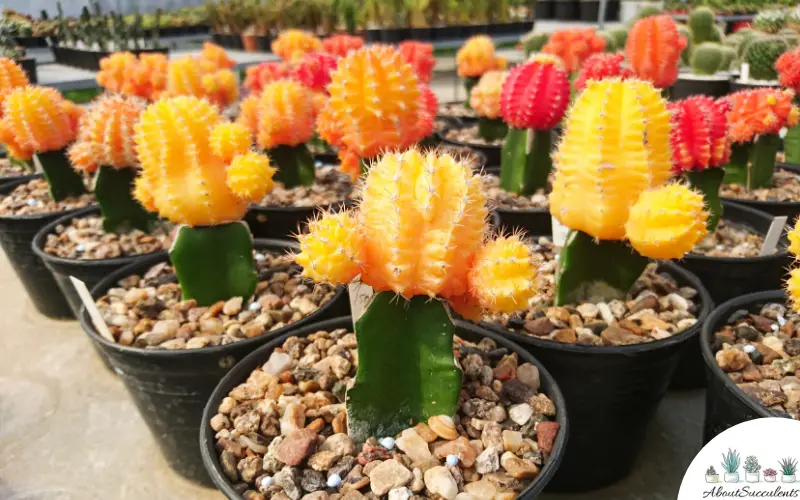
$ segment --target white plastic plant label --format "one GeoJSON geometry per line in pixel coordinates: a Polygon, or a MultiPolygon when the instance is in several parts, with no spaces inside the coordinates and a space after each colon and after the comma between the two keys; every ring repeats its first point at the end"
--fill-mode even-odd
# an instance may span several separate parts
{"type": "Polygon", "coordinates": [[[354,323],[361,317],[366,310],[374,295],[374,290],[368,285],[367,285],[355,280],[348,285],[351,313],[354,323]]]}
{"type": "Polygon", "coordinates": [[[555,217],[551,216],[551,221],[553,240],[554,245],[558,248],[563,247],[566,241],[569,232],[569,228],[560,223],[555,217]]]}
{"type": "Polygon", "coordinates": [[[107,340],[114,343],[115,341],[100,313],[87,287],[84,282],[74,277],[70,276],[70,280],[75,288],[83,303],[86,308],[95,327],[99,334],[107,340]]]}
{"type": "Polygon", "coordinates": [[[741,67],[740,76],[740,80],[745,82],[749,81],[749,64],[747,63],[742,63],[741,67]]]}
{"type": "Polygon", "coordinates": [[[778,244],[787,220],[787,216],[780,216],[774,218],[765,238],[764,243],[761,250],[760,255],[764,256],[773,254],[778,244]]]}
{"type": "Polygon", "coordinates": [[[34,168],[37,173],[41,173],[43,172],[43,168],[41,164],[40,160],[38,157],[38,155],[34,154],[32,158],[33,160],[34,168]]]}

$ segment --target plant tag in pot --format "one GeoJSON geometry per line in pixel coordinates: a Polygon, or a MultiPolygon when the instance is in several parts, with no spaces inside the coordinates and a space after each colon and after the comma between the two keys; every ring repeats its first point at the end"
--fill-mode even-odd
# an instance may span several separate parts
{"type": "Polygon", "coordinates": [[[780,216],[774,218],[768,231],[761,250],[760,255],[772,255],[774,252],[778,244],[787,220],[787,216],[780,216]]]}
{"type": "Polygon", "coordinates": [[[115,342],[115,339],[114,339],[95,304],[90,292],[84,282],[74,277],[70,276],[70,280],[75,288],[91,319],[96,329],[100,335],[110,342],[115,342]]]}
{"type": "Polygon", "coordinates": [[[32,158],[34,166],[34,170],[38,173],[43,173],[43,168],[40,161],[38,157],[38,155],[34,154],[32,158]]]}
{"type": "Polygon", "coordinates": [[[563,247],[566,241],[567,236],[569,232],[569,228],[560,223],[555,217],[551,216],[552,233],[553,241],[554,245],[559,249],[563,247]]]}
{"type": "Polygon", "coordinates": [[[750,81],[749,80],[749,64],[747,63],[742,63],[741,67],[740,76],[740,80],[744,82],[750,81]]]}
{"type": "Polygon", "coordinates": [[[348,284],[348,289],[352,319],[354,324],[363,315],[375,294],[373,289],[368,285],[364,284],[357,280],[355,280],[348,284]]]}

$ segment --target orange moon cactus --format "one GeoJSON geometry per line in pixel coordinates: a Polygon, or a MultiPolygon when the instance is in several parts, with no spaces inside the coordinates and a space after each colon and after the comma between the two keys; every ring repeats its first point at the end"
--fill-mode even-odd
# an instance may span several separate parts
{"type": "Polygon", "coordinates": [[[307,53],[319,51],[322,47],[322,43],[319,38],[308,32],[302,30],[292,29],[281,31],[271,45],[272,52],[280,57],[285,61],[292,62],[300,58],[307,53]]]}

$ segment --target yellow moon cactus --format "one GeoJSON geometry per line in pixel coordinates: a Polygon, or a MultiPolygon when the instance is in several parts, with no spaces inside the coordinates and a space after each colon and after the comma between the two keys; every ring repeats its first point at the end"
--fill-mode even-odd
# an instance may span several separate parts
{"type": "Polygon", "coordinates": [[[272,52],[288,62],[296,61],[308,53],[321,50],[322,44],[320,39],[308,32],[295,29],[290,29],[281,32],[271,45],[272,52]]]}
{"type": "Polygon", "coordinates": [[[793,256],[795,260],[795,266],[791,271],[786,283],[786,287],[792,307],[795,312],[800,312],[800,267],[797,267],[797,263],[800,258],[800,221],[795,223],[794,228],[788,232],[788,237],[790,244],[789,251],[793,256]]]}
{"type": "Polygon", "coordinates": [[[209,139],[212,152],[225,163],[230,163],[235,156],[245,154],[250,150],[252,143],[252,138],[250,130],[240,123],[223,123],[213,129],[209,139]]]}
{"type": "Polygon", "coordinates": [[[219,69],[213,63],[188,57],[184,57],[170,61],[167,70],[167,84],[165,92],[167,96],[192,96],[205,99],[221,108],[228,106],[237,100],[239,95],[237,79],[233,72],[227,69],[219,69]]]}

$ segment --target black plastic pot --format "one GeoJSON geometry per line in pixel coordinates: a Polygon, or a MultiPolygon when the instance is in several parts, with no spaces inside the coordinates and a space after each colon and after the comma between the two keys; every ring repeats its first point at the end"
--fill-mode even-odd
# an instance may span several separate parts
{"type": "Polygon", "coordinates": [[[554,14],[556,20],[564,20],[568,21],[573,20],[577,20],[579,16],[579,4],[578,0],[555,0],[554,14]]]}
{"type": "Polygon", "coordinates": [[[463,33],[462,26],[456,25],[452,25],[448,26],[445,26],[434,28],[434,33],[432,37],[437,40],[444,40],[458,38],[462,37],[463,33]]]}
{"type": "Polygon", "coordinates": [[[703,326],[700,341],[708,381],[706,395],[706,413],[703,438],[704,444],[707,443],[723,431],[740,423],[758,418],[786,416],[774,413],[746,394],[737,386],[717,364],[712,347],[716,332],[728,323],[730,316],[738,310],[743,309],[757,313],[764,304],[772,302],[785,303],[785,292],[781,290],[774,290],[744,295],[724,303],[717,307],[708,318],[703,326]]]}
{"type": "Polygon", "coordinates": [[[212,42],[216,44],[224,47],[225,42],[224,35],[215,31],[211,33],[212,42]]]}
{"type": "MultiPolygon", "coordinates": [[[[15,216],[0,216],[0,244],[37,310],[46,317],[57,319],[68,319],[74,317],[66,299],[60,291],[51,273],[38,256],[33,253],[31,244],[37,232],[47,224],[65,215],[74,213],[78,210],[51,213],[15,216]]],[[[0,186],[0,195],[6,195],[20,185],[29,181],[34,177],[27,176],[0,186]]]]}
{"type": "Polygon", "coordinates": [[[618,21],[620,16],[620,0],[609,0],[606,6],[605,21],[618,21]]]}
{"type": "MultiPolygon", "coordinates": [[[[499,166],[501,161],[501,152],[502,146],[500,145],[495,146],[469,143],[447,138],[447,131],[451,129],[448,127],[441,132],[442,143],[463,147],[467,147],[480,152],[487,158],[487,167],[499,166]]],[[[469,122],[464,122],[465,127],[469,122]]]]}
{"type": "MultiPolygon", "coordinates": [[[[244,381],[255,368],[263,364],[274,350],[282,345],[289,335],[306,336],[320,330],[331,330],[339,328],[352,328],[352,317],[346,316],[305,326],[293,332],[274,339],[251,354],[234,367],[216,387],[205,408],[200,429],[200,445],[205,466],[214,483],[229,500],[243,500],[242,496],[236,491],[222,470],[215,447],[215,434],[208,422],[216,413],[222,399],[228,395],[233,388],[244,381]]],[[[541,389],[553,402],[557,408],[556,420],[560,426],[548,463],[544,465],[536,480],[518,495],[517,499],[534,499],[541,493],[558,469],[562,461],[569,434],[569,418],[564,399],[555,381],[543,365],[518,345],[501,336],[470,323],[456,321],[456,335],[466,340],[477,342],[487,337],[495,341],[498,345],[518,354],[520,363],[528,362],[538,366],[540,373],[541,389]]]]}
{"type": "Polygon", "coordinates": [[[274,38],[270,35],[255,35],[256,43],[257,47],[260,52],[271,52],[271,44],[274,38]]]}
{"type": "MultiPolygon", "coordinates": [[[[234,365],[257,348],[279,335],[291,334],[306,325],[326,318],[338,316],[349,309],[346,290],[342,287],[333,299],[315,312],[293,324],[264,335],[222,346],[185,350],[140,349],[110,342],[98,334],[86,310],[81,311],[80,324],[91,340],[108,359],[125,386],[171,467],[187,479],[210,486],[211,482],[203,467],[197,436],[204,406],[215,387],[234,365]]],[[[96,299],[102,296],[121,279],[134,274],[141,274],[154,265],[167,260],[165,255],[152,255],[145,259],[114,272],[98,284],[92,291],[92,296],[96,299]]],[[[290,249],[291,243],[255,241],[256,249],[283,244],[290,249]]]]}
{"type": "Polygon", "coordinates": [[[21,46],[27,49],[36,48],[44,48],[48,47],[47,37],[43,36],[19,36],[15,38],[16,42],[21,46]]]}
{"type": "MultiPolygon", "coordinates": [[[[62,46],[52,46],[51,48],[56,63],[97,72],[100,68],[100,61],[111,54],[111,52],[79,49],[62,46]]],[[[168,54],[170,49],[164,48],[148,49],[130,50],[135,56],[144,53],[157,53],[168,54]]]]}
{"type": "Polygon", "coordinates": [[[352,204],[352,200],[346,200],[341,204],[336,204],[319,206],[299,207],[264,206],[251,204],[244,218],[248,225],[254,237],[259,238],[286,239],[294,239],[295,235],[304,232],[308,222],[317,214],[325,211],[336,210],[343,205],[348,206],[352,204]]]}
{"type": "Polygon", "coordinates": [[[730,93],[736,92],[742,90],[752,89],[773,88],[779,88],[779,83],[776,81],[772,83],[765,85],[754,84],[749,82],[744,82],[738,79],[733,79],[730,84],[730,93]]]}
{"type": "Polygon", "coordinates": [[[714,78],[704,79],[700,79],[699,77],[685,78],[684,75],[679,75],[677,80],[670,89],[670,100],[673,101],[681,100],[694,95],[704,95],[716,98],[723,97],[729,94],[731,90],[731,82],[729,78],[721,79],[714,78]]]}
{"type": "MultiPolygon", "coordinates": [[[[439,114],[436,119],[445,119],[453,122],[452,125],[454,127],[471,124],[477,122],[477,116],[465,116],[467,117],[459,116],[443,115],[439,114]]],[[[465,102],[462,100],[458,101],[450,101],[445,104],[462,104],[465,102]]]]}
{"type": "MultiPolygon", "coordinates": [[[[69,225],[74,218],[80,218],[100,214],[100,206],[91,206],[58,218],[45,226],[37,233],[32,242],[32,250],[36,256],[42,260],[47,268],[51,271],[56,282],[66,298],[75,316],[79,317],[82,302],[69,277],[72,276],[83,281],[90,290],[107,276],[115,271],[153,254],[149,254],[100,260],[83,260],[62,258],[46,253],[44,249],[48,235],[55,233],[56,225],[69,225]]],[[[153,253],[165,255],[165,250],[153,253]]]]}
{"type": "MultiPolygon", "coordinates": [[[[790,262],[789,254],[784,250],[773,255],[743,258],[710,257],[688,253],[681,262],[681,265],[696,275],[704,285],[715,304],[719,304],[735,297],[754,292],[780,288],[790,262]]],[[[706,381],[702,358],[700,352],[699,339],[695,338],[690,341],[673,380],[673,388],[678,389],[701,388],[706,381]]],[[[751,228],[763,235],[768,231],[772,220],[771,215],[731,202],[723,201],[724,211],[722,218],[751,228]]]]}
{"type": "MultiPolygon", "coordinates": [[[[746,207],[761,211],[773,216],[788,216],[787,224],[793,224],[798,214],[800,214],[800,202],[782,201],[765,201],[751,200],[732,198],[723,198],[724,200],[746,206],[746,207]]],[[[796,174],[800,174],[800,165],[794,164],[777,162],[776,168],[790,170],[796,174]]]]}
{"type": "Polygon", "coordinates": [[[31,57],[30,57],[15,61],[20,65],[27,76],[30,83],[34,84],[38,83],[38,79],[36,59],[31,57]]]}
{"type": "Polygon", "coordinates": [[[581,21],[586,22],[591,22],[596,23],[599,17],[599,12],[600,4],[599,0],[580,0],[579,5],[579,17],[581,21]]]}
{"type": "Polygon", "coordinates": [[[423,27],[421,28],[410,28],[409,33],[411,39],[416,41],[431,42],[431,28],[427,27],[423,27]]]}
{"type": "Polygon", "coordinates": [[[28,181],[36,178],[38,174],[30,174],[28,175],[10,176],[0,177],[0,186],[3,186],[9,183],[18,183],[18,181],[28,181]]]}
{"type": "Polygon", "coordinates": [[[689,340],[698,336],[702,324],[712,308],[710,297],[697,277],[673,263],[666,262],[659,264],[659,269],[670,274],[678,284],[690,286],[698,290],[699,307],[698,324],[670,338],[637,345],[605,347],[563,343],[532,337],[504,329],[496,325],[483,323],[485,327],[499,332],[525,348],[551,372],[566,398],[571,431],[564,462],[547,488],[553,491],[582,491],[594,489],[610,484],[628,475],[635,463],[643,444],[647,428],[668,388],[672,376],[684,348],[689,340]]]}
{"type": "Polygon", "coordinates": [[[366,29],[364,34],[366,39],[366,42],[370,43],[381,42],[381,35],[382,29],[366,29]]]}
{"type": "MultiPolygon", "coordinates": [[[[529,235],[535,236],[552,235],[552,222],[551,215],[547,209],[523,209],[513,210],[496,206],[493,211],[497,216],[499,220],[499,227],[503,228],[507,231],[516,231],[520,230],[529,235]]],[[[496,176],[500,176],[500,168],[496,166],[485,169],[485,173],[496,176]]]]}
{"type": "Polygon", "coordinates": [[[555,0],[536,0],[535,13],[536,19],[543,20],[549,20],[554,18],[555,14],[555,0]]]}

